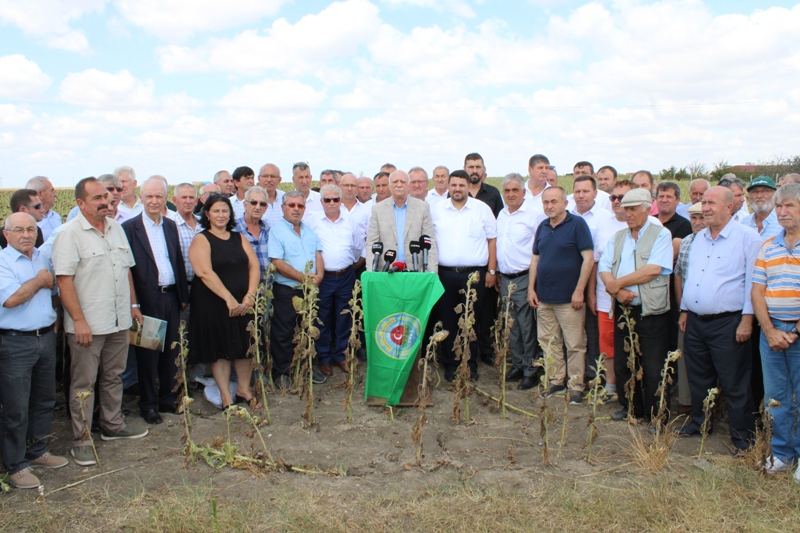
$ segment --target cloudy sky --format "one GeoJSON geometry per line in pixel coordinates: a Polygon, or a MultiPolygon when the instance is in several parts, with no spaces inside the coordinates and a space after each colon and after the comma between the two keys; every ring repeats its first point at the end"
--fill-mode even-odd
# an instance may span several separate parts
{"type": "Polygon", "coordinates": [[[0,0],[0,177],[3,187],[21,186],[31,175],[44,174],[61,186],[129,164],[143,177],[160,172],[172,182],[210,180],[216,170],[276,162],[287,180],[294,162],[309,161],[315,176],[326,167],[373,175],[386,160],[404,169],[414,165],[461,167],[464,155],[475,150],[483,154],[490,176],[526,170],[529,155],[544,152],[563,174],[579,159],[616,166],[622,172],[704,162],[710,167],[722,158],[733,165],[800,153],[800,5],[790,1],[690,0],[639,1],[531,0],[343,0],[338,2],[257,0],[0,0]]]}

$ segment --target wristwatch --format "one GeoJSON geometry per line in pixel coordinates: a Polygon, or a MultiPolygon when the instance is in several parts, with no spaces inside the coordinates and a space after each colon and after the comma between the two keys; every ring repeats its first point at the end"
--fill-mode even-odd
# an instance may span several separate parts
{"type": "Polygon", "coordinates": [[[495,274],[496,276],[496,270],[490,269],[488,271],[489,274],[494,276],[495,274]]]}
{"type": "Polygon", "coordinates": [[[131,308],[140,308],[140,304],[131,304],[131,308]]]}
{"type": "Polygon", "coordinates": [[[800,336],[800,330],[799,332],[796,325],[790,329],[788,333],[791,333],[800,336]]]}

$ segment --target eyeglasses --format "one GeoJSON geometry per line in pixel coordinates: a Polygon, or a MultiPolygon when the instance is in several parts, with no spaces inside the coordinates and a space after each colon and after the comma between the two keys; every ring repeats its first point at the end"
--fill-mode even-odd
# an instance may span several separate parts
{"type": "Polygon", "coordinates": [[[115,192],[121,193],[123,189],[124,188],[120,187],[107,186],[106,189],[110,192],[115,192]]]}
{"type": "Polygon", "coordinates": [[[19,227],[15,227],[8,230],[9,232],[17,234],[22,233],[37,234],[37,227],[25,227],[27,228],[19,227]]]}
{"type": "Polygon", "coordinates": [[[299,208],[297,209],[304,209],[305,207],[305,205],[304,204],[292,203],[283,204],[291,209],[299,208]]]}
{"type": "Polygon", "coordinates": [[[341,201],[340,197],[335,197],[333,198],[324,198],[321,200],[325,203],[330,203],[332,202],[337,203],[341,201]]]}
{"type": "Polygon", "coordinates": [[[623,199],[624,195],[609,195],[609,199],[611,202],[620,201],[623,199]]]}
{"type": "Polygon", "coordinates": [[[37,210],[41,209],[42,205],[41,201],[40,203],[34,205],[30,205],[26,206],[28,209],[32,209],[37,210]]]}
{"type": "Polygon", "coordinates": [[[259,174],[258,177],[260,180],[261,178],[268,179],[280,179],[280,176],[275,174],[259,174]]]}
{"type": "Polygon", "coordinates": [[[258,206],[263,207],[261,208],[267,207],[268,203],[266,202],[261,202],[254,200],[250,200],[248,203],[252,206],[258,206]]]}

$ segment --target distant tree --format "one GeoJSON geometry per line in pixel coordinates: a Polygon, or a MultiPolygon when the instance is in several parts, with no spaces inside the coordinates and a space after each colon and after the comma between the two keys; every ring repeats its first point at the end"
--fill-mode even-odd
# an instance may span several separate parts
{"type": "Polygon", "coordinates": [[[680,168],[675,167],[673,164],[670,168],[664,169],[660,172],[660,181],[672,181],[687,180],[691,177],[686,167],[680,168]]]}
{"type": "Polygon", "coordinates": [[[708,172],[707,168],[705,164],[696,160],[688,166],[687,169],[691,179],[701,179],[699,178],[708,179],[708,172]]]}
{"type": "Polygon", "coordinates": [[[721,177],[725,174],[730,173],[730,166],[726,160],[720,159],[715,165],[713,170],[709,173],[708,179],[713,183],[718,182],[721,177]]]}

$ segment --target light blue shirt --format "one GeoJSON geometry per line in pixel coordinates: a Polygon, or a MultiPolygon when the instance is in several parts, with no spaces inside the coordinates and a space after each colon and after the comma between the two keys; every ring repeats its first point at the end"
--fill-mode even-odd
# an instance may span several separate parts
{"type": "Polygon", "coordinates": [[[756,214],[754,213],[751,214],[742,219],[741,223],[746,226],[756,230],[760,235],[762,243],[771,238],[779,234],[783,228],[779,223],[774,208],[762,223],[763,228],[759,233],[758,229],[755,218],[756,214]]]}
{"type": "Polygon", "coordinates": [[[4,307],[5,302],[26,282],[36,277],[40,270],[45,269],[52,271],[48,262],[35,247],[32,251],[32,260],[10,246],[0,251],[0,328],[27,331],[31,331],[52,325],[56,319],[56,312],[53,308],[52,301],[53,290],[43,289],[39,290],[30,300],[12,308],[4,307]]]}
{"type": "Polygon", "coordinates": [[[679,203],[677,207],[676,206],[676,211],[678,215],[682,216],[688,220],[691,220],[691,216],[689,212],[688,213],[688,209],[693,203],[689,202],[687,203],[679,203]]]}
{"type": "MultiPolygon", "coordinates": [[[[672,258],[673,254],[671,233],[666,229],[662,227],[653,244],[648,260],[647,265],[655,264],[661,266],[661,275],[669,275],[672,271],[672,258]]],[[[640,239],[635,242],[631,235],[630,229],[624,229],[626,235],[620,257],[620,263],[616,275],[617,279],[637,270],[634,257],[634,252],[644,232],[651,224],[648,219],[638,233],[640,239]]],[[[598,272],[612,272],[612,265],[615,254],[615,233],[609,240],[598,264],[598,272]]],[[[638,289],[638,285],[632,285],[624,288],[635,293],[636,297],[632,300],[630,305],[641,305],[638,289]]]]}
{"type": "Polygon", "coordinates": [[[55,229],[62,225],[62,219],[60,215],[53,210],[49,210],[47,214],[44,215],[42,220],[37,223],[37,224],[42,230],[44,240],[48,239],[55,229]]]}
{"type": "Polygon", "coordinates": [[[715,239],[711,239],[710,228],[702,230],[696,234],[689,250],[688,263],[681,306],[681,311],[690,311],[700,315],[708,315],[741,310],[743,314],[754,314],[750,296],[754,266],[761,244],[761,239],[757,232],[736,221],[732,218],[715,239]]]}
{"type": "Polygon", "coordinates": [[[151,218],[144,213],[142,213],[143,224],[147,234],[153,256],[155,260],[158,272],[158,286],[167,286],[176,284],[175,275],[170,260],[167,248],[164,230],[164,218],[161,217],[158,224],[154,222],[151,218]]]}
{"type": "MultiPolygon", "coordinates": [[[[309,272],[316,272],[316,252],[321,250],[319,239],[312,229],[305,224],[301,222],[300,227],[300,236],[295,232],[291,223],[284,218],[271,227],[268,242],[268,257],[273,260],[278,259],[282,260],[301,273],[305,272],[306,265],[310,260],[312,264],[309,272]]],[[[296,281],[276,272],[274,282],[294,288],[300,283],[296,281]]]]}
{"type": "Polygon", "coordinates": [[[397,239],[398,247],[396,261],[401,262],[405,262],[405,246],[404,233],[408,202],[407,198],[405,203],[402,207],[398,207],[396,203],[392,200],[397,232],[397,239]]]}

